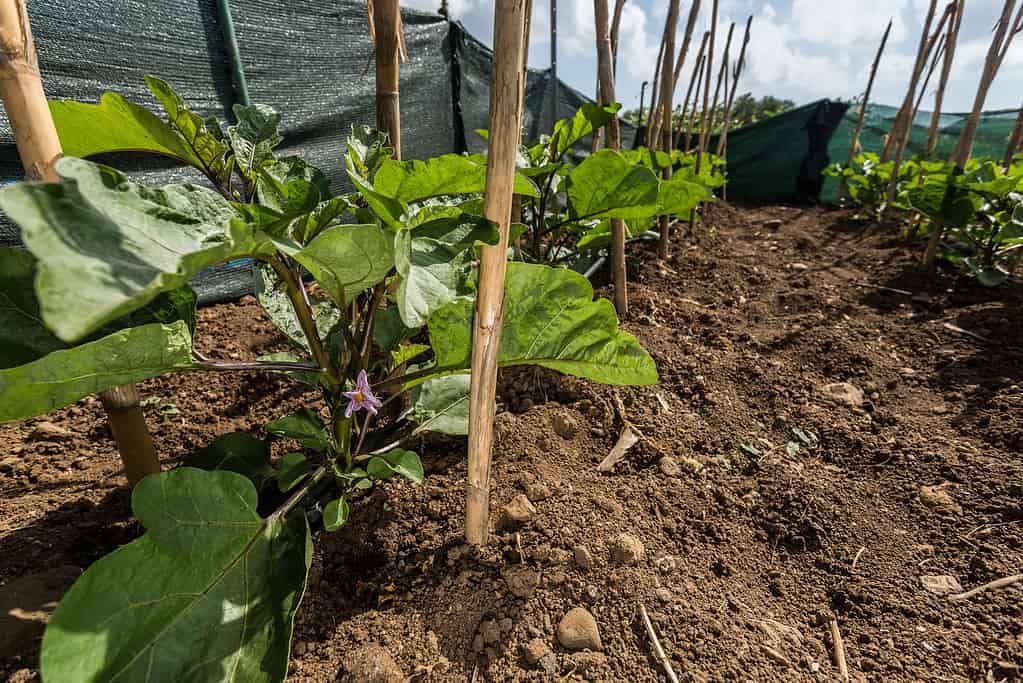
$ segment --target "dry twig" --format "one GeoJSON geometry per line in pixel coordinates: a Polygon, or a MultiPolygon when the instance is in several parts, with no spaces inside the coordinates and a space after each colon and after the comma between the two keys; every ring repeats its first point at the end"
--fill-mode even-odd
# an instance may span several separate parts
{"type": "Polygon", "coordinates": [[[998,589],[1007,587],[1023,581],[1023,574],[1018,574],[1006,577],[992,581],[970,590],[960,593],[947,596],[950,601],[961,601],[966,600],[984,591],[998,589]]]}
{"type": "Polygon", "coordinates": [[[833,643],[835,663],[841,679],[846,682],[850,680],[846,658],[844,644],[837,620],[832,618],[829,625],[833,643]]]}
{"type": "Polygon", "coordinates": [[[678,683],[679,680],[672,667],[669,659],[663,649],[657,637],[644,605],[640,603],[639,607],[642,618],[653,647],[655,656],[664,669],[667,676],[671,683],[678,683]]]}

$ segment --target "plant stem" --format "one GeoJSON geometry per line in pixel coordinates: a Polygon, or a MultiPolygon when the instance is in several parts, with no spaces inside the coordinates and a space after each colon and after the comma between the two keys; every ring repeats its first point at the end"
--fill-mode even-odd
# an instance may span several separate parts
{"type": "Polygon", "coordinates": [[[221,371],[275,371],[286,372],[290,371],[313,372],[325,372],[325,370],[316,364],[290,361],[225,361],[205,359],[200,359],[194,366],[198,370],[221,371]]]}
{"type": "Polygon", "coordinates": [[[273,512],[267,520],[268,524],[273,524],[278,520],[286,516],[292,509],[298,505],[301,501],[324,476],[328,469],[328,465],[320,465],[310,476],[303,485],[292,494],[278,509],[273,512]]]}
{"type": "Polygon", "coordinates": [[[381,301],[387,289],[385,282],[381,282],[377,284],[370,301],[368,310],[364,318],[366,319],[361,336],[362,341],[361,345],[359,361],[359,370],[364,369],[368,363],[368,359],[371,343],[376,313],[379,307],[381,301]]]}
{"type": "Polygon", "coordinates": [[[395,377],[388,378],[371,386],[376,391],[382,391],[396,385],[403,385],[412,381],[433,375],[440,375],[456,371],[466,369],[452,366],[445,367],[432,367],[420,370],[395,377]]]}
{"type": "Polygon", "coordinates": [[[336,384],[340,384],[340,375],[337,369],[331,361],[324,347],[317,331],[308,294],[300,279],[292,269],[285,261],[283,256],[279,256],[270,260],[270,265],[285,283],[289,299],[295,312],[301,328],[310,346],[314,359],[327,373],[332,382],[336,384]]]}

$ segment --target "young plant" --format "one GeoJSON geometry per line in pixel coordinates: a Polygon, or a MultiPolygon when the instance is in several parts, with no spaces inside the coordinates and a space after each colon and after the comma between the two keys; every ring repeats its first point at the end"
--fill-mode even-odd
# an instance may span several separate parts
{"type": "MultiPolygon", "coordinates": [[[[354,502],[378,482],[399,475],[417,483],[425,477],[420,457],[404,447],[425,430],[463,436],[467,428],[476,253],[480,244],[496,242],[496,228],[479,214],[487,169],[479,158],[447,155],[423,161],[395,162],[383,136],[366,128],[354,129],[344,154],[347,174],[357,191],[335,197],[323,173],[296,156],[277,157],[279,115],[266,106],[235,106],[236,124],[227,128],[193,113],[164,80],[146,78],[167,116],[166,120],[109,92],[97,105],[55,101],[51,106],[66,151],[83,156],[122,150],[152,151],[193,165],[213,188],[185,183],[150,189],[112,168],[69,156],[56,164],[61,183],[22,183],[0,190],[0,206],[21,228],[28,251],[0,250],[0,294],[11,304],[0,309],[5,366],[0,372],[0,422],[46,413],[104,388],[173,372],[274,372],[309,386],[310,405],[266,424],[266,440],[244,433],[225,434],[187,459],[186,466],[144,479],[132,493],[132,507],[147,533],[91,565],[60,602],[44,635],[41,672],[46,681],[136,680],[211,680],[279,681],[285,678],[294,617],[303,596],[311,555],[311,522],[333,531],[347,523],[354,502]],[[201,269],[240,258],[253,259],[261,307],[293,345],[293,352],[242,361],[208,359],[193,349],[195,298],[187,284],[201,269]],[[291,450],[273,461],[270,457],[272,439],[285,439],[291,450]],[[388,409],[407,394],[412,408],[402,413],[388,409]]],[[[609,384],[649,384],[658,381],[654,363],[634,337],[620,330],[611,302],[594,299],[590,283],[577,272],[514,262],[508,268],[499,366],[535,365],[609,384]]],[[[527,176],[516,177],[516,193],[536,201],[542,194],[527,176]]]]}

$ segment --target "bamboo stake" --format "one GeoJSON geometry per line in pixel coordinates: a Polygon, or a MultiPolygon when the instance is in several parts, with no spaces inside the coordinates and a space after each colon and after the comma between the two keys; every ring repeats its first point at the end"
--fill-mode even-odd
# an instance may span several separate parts
{"type": "Polygon", "coordinates": [[[708,114],[709,98],[713,68],[713,60],[719,4],[718,0],[713,0],[710,33],[706,55],[705,66],[703,100],[703,108],[700,125],[700,139],[695,171],[700,174],[703,156],[707,149],[709,132],[708,127],[708,114]]]}
{"type": "MultiPolygon", "coordinates": [[[[943,56],[946,49],[946,45],[947,35],[942,34],[936,48],[933,52],[930,65],[927,72],[913,108],[911,116],[909,118],[910,126],[914,125],[920,107],[923,99],[926,94],[927,88],[939,61],[943,56]]],[[[904,134],[902,143],[904,148],[909,136],[904,134]]]]}
{"type": "Polygon", "coordinates": [[[1003,167],[1008,169],[1011,164],[1015,155],[1023,151],[1023,107],[1021,107],[1007,145],[1006,152],[1003,161],[1003,167]]]}
{"type": "MultiPolygon", "coordinates": [[[[709,31],[705,31],[701,42],[701,46],[689,85],[688,91],[693,94],[692,107],[689,120],[685,126],[686,132],[685,143],[682,150],[689,154],[692,142],[692,132],[696,123],[696,113],[699,102],[701,87],[706,60],[706,49],[709,38],[709,31]]],[[[687,93],[687,105],[690,97],[687,93]]]]}
{"type": "MultiPolygon", "coordinates": [[[[63,153],[43,88],[25,0],[8,0],[0,4],[0,94],[14,133],[16,145],[26,173],[26,180],[61,181],[53,166],[63,153]]],[[[161,467],[140,406],[138,391],[134,385],[126,385],[100,392],[99,397],[107,415],[110,428],[123,462],[128,483],[132,487],[146,475],[160,472],[161,467]]]]}
{"type": "Polygon", "coordinates": [[[965,0],[956,0],[954,4],[955,18],[949,23],[942,69],[935,95],[934,105],[930,125],[926,150],[926,156],[930,157],[934,155],[937,146],[939,127],[944,95],[952,67],[957,46],[959,33],[965,6],[965,0]]]}
{"type": "Polygon", "coordinates": [[[516,158],[520,138],[521,120],[520,99],[523,51],[524,0],[496,0],[494,15],[494,46],[490,101],[490,139],[484,207],[485,217],[497,224],[500,236],[498,244],[483,246],[481,250],[479,283],[474,323],[471,371],[469,442],[465,534],[467,542],[473,545],[486,545],[489,535],[489,493],[499,345],[502,331],[506,261],[516,158]]]}
{"type": "Polygon", "coordinates": [[[711,107],[709,128],[712,133],[717,123],[717,114],[720,92],[724,83],[726,96],[728,91],[726,80],[730,59],[730,47],[736,24],[732,21],[728,32],[725,47],[722,54],[722,62],[718,74],[717,81],[711,107]]]}
{"type": "Polygon", "coordinates": [[[376,76],[376,118],[378,130],[386,133],[394,150],[394,159],[402,159],[401,147],[399,85],[399,69],[398,65],[400,49],[399,29],[400,15],[398,0],[374,0],[372,4],[373,10],[371,23],[374,27],[376,76]]]}
{"type": "MultiPolygon", "coordinates": [[[[612,43],[608,26],[608,7],[607,0],[594,0],[594,7],[598,72],[600,83],[601,104],[609,104],[615,100],[615,83],[612,64],[612,43]]],[[[625,256],[625,224],[621,218],[612,218],[611,223],[611,266],[615,309],[620,317],[624,317],[628,312],[627,280],[625,256]]],[[[606,140],[608,149],[617,150],[621,148],[619,120],[614,116],[609,121],[606,127],[606,140]]]]}
{"type": "Polygon", "coordinates": [[[699,13],[701,4],[701,0],[693,0],[687,22],[682,44],[675,63],[672,86],[672,91],[673,95],[677,91],[678,83],[684,64],[685,64],[695,26],[699,13]]]}
{"type": "Polygon", "coordinates": [[[647,133],[647,146],[651,149],[656,149],[659,141],[659,137],[656,132],[660,116],[660,110],[659,101],[661,77],[665,55],[665,39],[666,37],[662,31],[662,40],[660,46],[658,59],[652,84],[651,95],[651,105],[650,112],[648,116],[647,133]]]}
{"type": "MultiPolygon", "coordinates": [[[[884,33],[873,62],[854,130],[847,160],[847,166],[851,166],[857,149],[859,145],[859,138],[865,119],[870,97],[880,61],[884,52],[894,20],[890,19],[889,23],[884,33]]],[[[846,177],[841,178],[838,194],[840,200],[845,193],[847,184],[846,177]]]]}
{"type": "MultiPolygon", "coordinates": [[[[675,48],[675,35],[677,30],[678,18],[680,7],[680,0],[670,0],[665,29],[665,62],[662,67],[661,102],[662,111],[661,134],[661,145],[666,153],[671,154],[673,101],[675,85],[674,75],[675,71],[673,63],[675,48]]],[[[668,257],[670,216],[662,214],[659,218],[660,235],[658,249],[659,257],[665,261],[668,257]]],[[[673,167],[670,162],[662,171],[664,180],[668,182],[672,177],[673,167]]]]}
{"type": "MultiPolygon", "coordinates": [[[[978,86],[973,108],[961,133],[951,159],[957,169],[962,169],[970,158],[976,133],[986,97],[1015,35],[1023,30],[1023,3],[1013,19],[1016,0],[1005,0],[1003,11],[994,32],[985,61],[985,66],[978,86]]],[[[923,258],[923,269],[932,270],[936,261],[937,250],[944,232],[944,222],[939,219],[933,222],[931,234],[923,258]]]]}
{"type": "Polygon", "coordinates": [[[753,19],[753,15],[749,15],[746,26],[743,41],[740,50],[738,60],[732,74],[732,81],[731,90],[727,97],[726,104],[724,126],[719,140],[719,144],[717,150],[717,155],[723,158],[726,153],[727,145],[727,138],[730,130],[732,109],[737,92],[738,81],[745,67],[745,58],[747,47],[750,41],[751,35],[751,27],[753,19]]]}
{"type": "Polygon", "coordinates": [[[610,32],[612,51],[612,71],[617,79],[617,60],[621,19],[626,0],[616,0],[612,19],[610,32]]]}
{"type": "Polygon", "coordinates": [[[903,102],[900,107],[893,122],[885,143],[880,159],[883,163],[888,161],[897,141],[904,117],[908,114],[915,92],[916,82],[924,60],[924,52],[930,36],[930,27],[936,12],[937,0],[930,0],[929,8],[924,23],[914,66],[910,74],[910,81],[903,102]]]}

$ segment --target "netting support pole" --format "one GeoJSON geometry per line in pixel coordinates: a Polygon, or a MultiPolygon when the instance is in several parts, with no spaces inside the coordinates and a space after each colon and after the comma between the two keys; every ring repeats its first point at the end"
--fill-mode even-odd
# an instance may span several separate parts
{"type": "Polygon", "coordinates": [[[217,0],[219,22],[224,39],[228,57],[231,65],[233,82],[238,101],[245,106],[251,106],[251,100],[248,90],[244,67],[241,57],[234,26],[233,15],[230,4],[230,0],[217,0]]]}
{"type": "MultiPolygon", "coordinates": [[[[25,0],[6,0],[0,4],[0,96],[8,115],[27,180],[59,182],[54,163],[62,156],[60,141],[51,115],[43,88],[25,0]]],[[[123,462],[129,484],[133,486],[145,476],[160,471],[160,464],[141,410],[138,392],[134,385],[126,385],[102,392],[99,397],[107,413],[110,426],[123,462]]]]}

